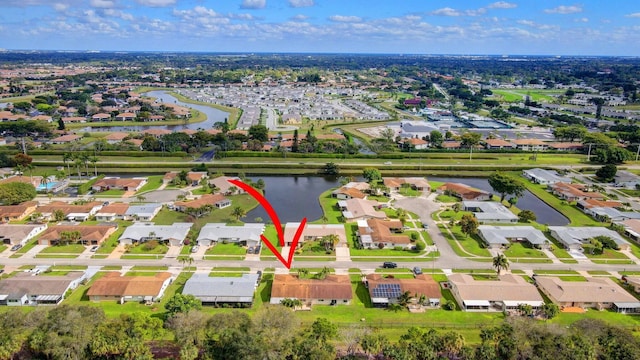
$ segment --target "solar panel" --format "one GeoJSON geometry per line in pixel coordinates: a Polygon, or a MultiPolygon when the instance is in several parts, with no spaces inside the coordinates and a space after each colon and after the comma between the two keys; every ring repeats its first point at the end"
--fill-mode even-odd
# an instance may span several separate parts
{"type": "Polygon", "coordinates": [[[399,284],[380,284],[372,290],[373,297],[392,298],[398,298],[401,294],[401,289],[399,284]]]}

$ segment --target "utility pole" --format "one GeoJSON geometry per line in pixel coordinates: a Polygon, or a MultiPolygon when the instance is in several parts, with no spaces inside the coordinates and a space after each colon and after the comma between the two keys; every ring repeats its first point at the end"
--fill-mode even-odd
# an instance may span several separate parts
{"type": "Polygon", "coordinates": [[[637,162],[639,158],[640,152],[640,144],[637,145],[637,150],[635,160],[637,162]]]}
{"type": "Polygon", "coordinates": [[[587,162],[590,162],[590,158],[591,150],[593,144],[590,143],[589,145],[587,158],[587,162]]]}

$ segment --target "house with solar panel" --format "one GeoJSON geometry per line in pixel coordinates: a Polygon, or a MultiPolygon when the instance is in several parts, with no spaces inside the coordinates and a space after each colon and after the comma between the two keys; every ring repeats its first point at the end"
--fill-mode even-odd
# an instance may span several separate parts
{"type": "Polygon", "coordinates": [[[385,307],[389,305],[398,303],[402,295],[407,292],[410,297],[409,304],[410,309],[414,304],[418,307],[438,307],[442,296],[440,286],[430,275],[424,274],[420,274],[411,279],[388,277],[384,277],[380,274],[374,273],[366,276],[363,280],[368,290],[373,305],[377,307],[385,307]]]}
{"type": "Polygon", "coordinates": [[[186,282],[182,293],[192,295],[201,301],[203,306],[228,306],[248,308],[252,306],[254,297],[255,290],[258,284],[259,278],[259,274],[243,274],[242,277],[212,277],[208,274],[196,273],[189,279],[186,282]]]}

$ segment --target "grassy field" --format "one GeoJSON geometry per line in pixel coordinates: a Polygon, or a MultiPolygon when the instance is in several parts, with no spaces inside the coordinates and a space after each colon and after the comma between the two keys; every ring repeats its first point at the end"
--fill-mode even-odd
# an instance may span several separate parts
{"type": "Polygon", "coordinates": [[[551,95],[559,95],[564,93],[564,90],[552,89],[490,89],[496,97],[500,98],[504,101],[509,102],[524,102],[526,96],[529,96],[532,101],[541,102],[551,102],[555,100],[555,97],[551,95]]]}
{"type": "Polygon", "coordinates": [[[532,247],[529,242],[512,242],[507,250],[504,251],[504,255],[510,258],[547,258],[547,256],[541,251],[532,247]]]}

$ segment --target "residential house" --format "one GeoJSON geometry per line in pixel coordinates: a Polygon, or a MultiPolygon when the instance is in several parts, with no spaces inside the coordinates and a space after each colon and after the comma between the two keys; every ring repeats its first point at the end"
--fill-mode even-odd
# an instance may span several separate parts
{"type": "Polygon", "coordinates": [[[640,241],[640,219],[630,219],[626,220],[621,222],[621,223],[624,227],[624,235],[626,236],[637,243],[639,243],[640,241]]]}
{"type": "Polygon", "coordinates": [[[492,249],[497,249],[507,247],[514,242],[527,242],[536,248],[543,249],[549,249],[550,242],[541,231],[531,226],[502,226],[480,225],[478,228],[478,233],[481,239],[492,249]]]}
{"type": "Polygon", "coordinates": [[[55,220],[55,215],[58,210],[63,214],[65,219],[72,221],[86,221],[90,217],[96,214],[103,206],[103,202],[90,202],[82,204],[73,204],[57,201],[50,202],[52,203],[39,206],[36,211],[42,214],[42,218],[45,220],[51,221],[55,220]]]}
{"type": "Polygon", "coordinates": [[[549,170],[538,168],[529,169],[523,170],[523,176],[529,180],[534,183],[545,185],[549,185],[559,183],[571,183],[571,178],[567,177],[560,176],[555,170],[549,170]]]}
{"type": "Polygon", "coordinates": [[[536,139],[517,139],[512,141],[515,145],[516,149],[524,151],[544,151],[548,149],[548,144],[542,140],[536,139]]]}
{"type": "Polygon", "coordinates": [[[252,306],[254,297],[255,290],[259,281],[259,274],[244,274],[240,277],[215,277],[208,274],[195,273],[186,282],[182,294],[192,295],[201,301],[202,305],[207,306],[231,306],[247,308],[252,306]]]}
{"type": "Polygon", "coordinates": [[[92,186],[93,191],[97,192],[110,190],[112,189],[128,191],[137,191],[141,189],[147,182],[147,178],[128,178],[110,177],[106,177],[96,181],[92,186]]]}
{"type": "Polygon", "coordinates": [[[558,277],[534,276],[534,279],[538,287],[550,300],[561,308],[595,308],[599,310],[607,309],[611,308],[619,312],[638,312],[640,309],[640,301],[611,279],[607,277],[586,277],[586,281],[564,281],[558,277]]]}
{"type": "Polygon", "coordinates": [[[246,192],[244,190],[229,182],[229,180],[242,180],[238,177],[219,176],[215,178],[207,180],[210,186],[217,193],[224,195],[228,195],[241,194],[246,192]]]}
{"type": "Polygon", "coordinates": [[[206,194],[197,199],[192,200],[180,201],[176,201],[173,205],[175,210],[181,212],[189,212],[189,209],[195,210],[197,216],[210,212],[211,208],[216,208],[220,209],[225,208],[231,206],[231,200],[227,198],[221,194],[218,193],[214,194],[206,194]]]}
{"type": "Polygon", "coordinates": [[[518,217],[501,203],[486,201],[462,201],[463,210],[472,212],[480,224],[493,223],[515,223],[518,221],[518,217]]]}
{"type": "Polygon", "coordinates": [[[605,236],[611,238],[621,250],[629,250],[631,245],[615,231],[602,227],[579,227],[557,226],[549,226],[548,228],[552,237],[559,241],[565,248],[573,250],[581,250],[583,244],[588,244],[592,238],[599,236],[605,236]]]}
{"type": "Polygon", "coordinates": [[[301,300],[303,307],[309,308],[314,304],[334,305],[345,304],[350,304],[353,294],[350,277],[347,275],[337,275],[329,274],[323,279],[300,279],[298,276],[290,274],[275,274],[272,284],[270,304],[280,304],[282,300],[286,299],[301,300]]]}
{"type": "Polygon", "coordinates": [[[621,187],[629,189],[636,189],[639,184],[640,186],[640,176],[625,170],[618,170],[615,174],[613,182],[616,187],[621,187]]]}
{"type": "MultiPolygon", "coordinates": [[[[186,172],[186,179],[187,185],[196,186],[200,185],[200,182],[206,178],[208,174],[207,172],[186,172]]],[[[168,184],[174,182],[177,177],[178,179],[180,172],[175,171],[170,172],[166,172],[163,178],[163,183],[168,184]]]]}
{"type": "Polygon", "coordinates": [[[583,143],[577,142],[549,142],[551,143],[547,143],[548,147],[548,150],[561,151],[578,151],[582,150],[584,147],[583,143]]]}
{"type": "Polygon", "coordinates": [[[162,204],[158,203],[147,203],[143,204],[128,205],[130,206],[126,211],[124,215],[124,220],[133,220],[137,221],[148,222],[152,220],[158,214],[162,208],[162,204]]]}
{"type": "MultiPolygon", "coordinates": [[[[338,246],[347,246],[347,238],[345,228],[343,224],[312,224],[306,223],[301,236],[298,246],[302,246],[303,242],[320,240],[322,238],[326,236],[336,236],[338,241],[335,245],[338,246]]],[[[284,232],[285,246],[292,246],[293,239],[300,225],[298,222],[290,222],[285,224],[284,232]]]]}
{"type": "Polygon", "coordinates": [[[36,209],[39,204],[35,201],[29,201],[16,205],[4,205],[0,206],[0,222],[20,221],[26,218],[32,214],[36,209]]]}
{"type": "Polygon", "coordinates": [[[0,227],[0,240],[3,244],[10,245],[25,245],[30,240],[47,229],[47,224],[2,224],[0,227]]]}
{"type": "Polygon", "coordinates": [[[443,141],[441,145],[442,149],[451,150],[457,150],[462,148],[462,142],[460,141],[443,141]]]}
{"type": "Polygon", "coordinates": [[[27,272],[21,272],[11,277],[0,280],[0,305],[15,306],[57,305],[64,299],[67,292],[76,288],[86,277],[86,272],[73,271],[61,276],[35,276],[31,273],[27,272]]]}
{"type": "Polygon", "coordinates": [[[437,189],[437,192],[443,194],[447,194],[458,198],[462,200],[477,201],[485,201],[491,199],[491,194],[485,191],[477,189],[461,183],[445,183],[437,189]]]}
{"type": "Polygon", "coordinates": [[[403,223],[399,220],[391,220],[369,219],[367,220],[358,220],[357,224],[358,226],[357,239],[363,248],[376,249],[401,247],[402,248],[408,248],[412,246],[409,236],[402,234],[403,228],[403,223]]]}
{"type": "Polygon", "coordinates": [[[115,144],[119,143],[123,141],[128,137],[131,136],[127,133],[121,132],[114,132],[104,137],[104,140],[109,144],[115,144]]]}
{"type": "Polygon", "coordinates": [[[561,182],[552,184],[548,187],[552,193],[562,199],[566,200],[570,202],[588,199],[602,199],[605,197],[601,194],[596,192],[592,192],[588,191],[588,187],[583,184],[574,184],[568,183],[561,182]]]}
{"type": "Polygon", "coordinates": [[[55,144],[66,144],[79,141],[82,137],[83,136],[72,134],[67,134],[50,140],[50,143],[55,144]]]}
{"type": "Polygon", "coordinates": [[[181,246],[190,229],[193,224],[189,223],[175,223],[171,225],[156,225],[151,223],[137,222],[125,229],[125,230],[119,239],[120,244],[126,245],[130,245],[134,243],[140,244],[151,240],[155,240],[162,243],[167,243],[173,246],[181,246]]]}
{"type": "Polygon", "coordinates": [[[100,245],[113,233],[117,230],[117,225],[54,225],[47,228],[38,238],[38,245],[56,245],[65,241],[69,241],[69,239],[65,239],[65,234],[78,232],[79,234],[78,238],[72,241],[75,243],[85,245],[100,245]]]}
{"type": "Polygon", "coordinates": [[[171,283],[173,278],[170,272],[161,272],[153,276],[123,276],[118,272],[110,272],[105,275],[94,282],[87,292],[87,295],[91,301],[116,301],[121,304],[132,301],[137,302],[153,303],[159,301],[166,289],[171,283]]]}
{"type": "Polygon", "coordinates": [[[101,122],[110,121],[111,119],[111,115],[106,113],[98,113],[91,116],[91,120],[94,122],[101,122]]]}
{"type": "Polygon", "coordinates": [[[485,148],[489,150],[495,150],[514,149],[516,145],[512,142],[500,139],[486,139],[485,141],[484,139],[485,148]]]}
{"type": "Polygon", "coordinates": [[[64,116],[60,119],[62,120],[64,124],[75,123],[85,123],[87,122],[87,118],[85,117],[64,116]]]}
{"type": "Polygon", "coordinates": [[[633,290],[636,294],[640,293],[640,277],[638,276],[625,276],[627,275],[623,276],[621,280],[627,285],[633,289],[633,290]]]}
{"type": "Polygon", "coordinates": [[[498,280],[475,280],[472,275],[455,273],[448,276],[448,282],[451,292],[462,310],[467,311],[513,311],[517,310],[519,305],[529,305],[534,309],[540,309],[544,303],[544,300],[534,285],[526,281],[523,277],[511,274],[503,274],[498,277],[498,280]]]}
{"type": "Polygon", "coordinates": [[[419,138],[407,138],[402,141],[403,145],[410,148],[417,150],[423,150],[428,149],[429,145],[429,142],[419,138]]]}
{"type": "Polygon", "coordinates": [[[383,177],[383,184],[387,187],[392,191],[398,191],[401,187],[405,186],[409,187],[414,190],[430,192],[430,186],[428,182],[425,178],[415,177],[399,178],[383,177]]]}
{"type": "Polygon", "coordinates": [[[236,243],[243,246],[253,247],[259,244],[261,240],[261,235],[264,231],[265,227],[265,223],[246,223],[242,226],[228,226],[223,223],[209,223],[201,228],[197,241],[198,245],[208,247],[220,243],[236,243]]]}
{"type": "Polygon", "coordinates": [[[361,190],[356,187],[349,187],[345,185],[337,189],[332,192],[332,196],[340,200],[345,200],[357,198],[358,199],[365,199],[367,195],[361,190]]]}
{"type": "Polygon", "coordinates": [[[624,206],[620,201],[591,199],[586,199],[584,200],[579,200],[576,205],[580,209],[586,214],[591,216],[597,220],[603,222],[619,222],[631,219],[640,219],[640,213],[633,211],[624,211],[624,206]]]}
{"type": "Polygon", "coordinates": [[[374,273],[365,276],[365,284],[368,289],[373,306],[384,306],[397,303],[402,294],[408,292],[411,297],[409,304],[421,306],[425,305],[433,307],[438,307],[442,296],[440,286],[430,275],[424,274],[420,274],[411,279],[388,277],[384,277],[380,274],[374,273]],[[422,303],[419,302],[424,295],[422,303]]]}
{"type": "Polygon", "coordinates": [[[124,220],[126,213],[130,206],[128,203],[112,203],[108,205],[101,208],[100,211],[95,214],[96,221],[105,222],[112,222],[118,220],[124,220]]]}
{"type": "Polygon", "coordinates": [[[342,212],[345,221],[353,221],[371,219],[373,218],[382,219],[388,218],[384,212],[375,210],[382,208],[382,205],[376,201],[363,199],[353,198],[355,199],[342,200],[338,201],[338,206],[342,212]]]}
{"type": "Polygon", "coordinates": [[[128,112],[124,112],[126,113],[122,113],[115,116],[115,120],[118,121],[131,121],[135,120],[137,115],[134,113],[128,112]]]}

